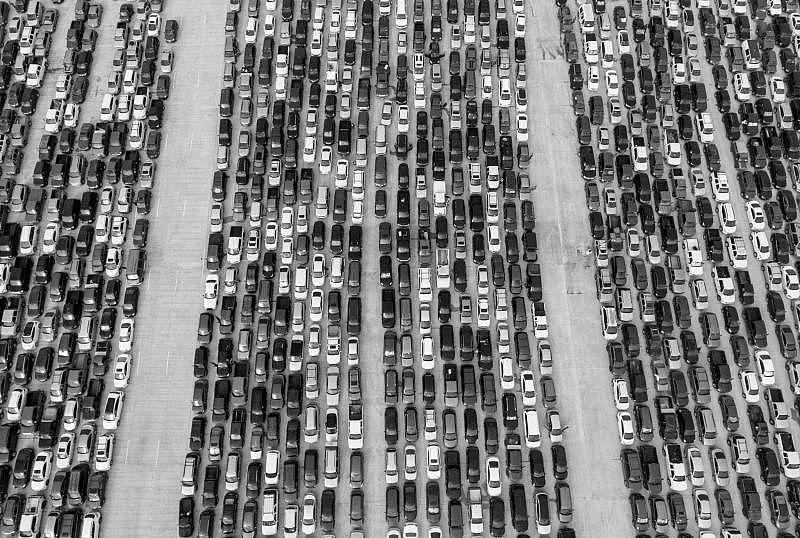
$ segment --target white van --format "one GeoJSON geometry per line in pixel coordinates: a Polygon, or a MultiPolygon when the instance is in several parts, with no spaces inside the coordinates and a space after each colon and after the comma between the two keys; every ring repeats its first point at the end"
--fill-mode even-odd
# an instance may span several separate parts
{"type": "Polygon", "coordinates": [[[275,80],[275,84],[274,88],[275,92],[275,100],[286,100],[287,96],[287,77],[282,76],[278,76],[275,80]]]}
{"type": "Polygon", "coordinates": [[[578,18],[580,25],[582,34],[594,32],[595,24],[595,15],[593,7],[591,3],[583,3],[578,6],[578,18]]]}
{"type": "Polygon", "coordinates": [[[308,283],[308,268],[304,266],[298,267],[295,273],[294,294],[295,299],[300,300],[304,300],[307,298],[308,288],[307,281],[308,283]]]}
{"type": "Polygon", "coordinates": [[[401,29],[407,28],[408,20],[406,8],[406,0],[400,0],[397,2],[396,9],[395,18],[396,22],[396,26],[401,29]]]}
{"type": "Polygon", "coordinates": [[[315,205],[315,216],[319,219],[323,219],[327,217],[328,209],[328,190],[326,186],[318,186],[317,189],[317,195],[315,205]]]}
{"type": "Polygon", "coordinates": [[[736,73],[733,80],[736,99],[740,101],[748,101],[752,95],[752,91],[750,81],[746,73],[736,73]]]}
{"type": "Polygon", "coordinates": [[[267,536],[276,536],[278,529],[278,507],[277,492],[274,488],[264,491],[262,505],[261,530],[262,535],[267,536]]]}
{"type": "Polygon", "coordinates": [[[78,350],[85,352],[91,349],[95,332],[96,324],[96,317],[89,315],[85,315],[81,317],[78,335],[78,350]]]}
{"type": "Polygon", "coordinates": [[[385,155],[387,151],[386,140],[387,142],[387,137],[386,126],[382,125],[378,125],[376,128],[376,132],[375,145],[377,155],[385,155]]]}
{"type": "Polygon", "coordinates": [[[343,284],[343,258],[340,256],[333,256],[331,259],[331,263],[329,281],[330,279],[330,285],[332,289],[341,289],[343,284]]]}
{"type": "Polygon", "coordinates": [[[603,329],[603,333],[606,340],[616,340],[618,335],[619,325],[615,308],[611,306],[603,305],[602,304],[601,309],[603,329]]]}
{"type": "Polygon", "coordinates": [[[537,413],[535,409],[524,409],[523,419],[525,430],[525,443],[528,448],[539,448],[541,444],[541,436],[537,413]]]}
{"type": "Polygon", "coordinates": [[[356,146],[356,167],[362,169],[366,168],[367,162],[367,138],[358,138],[356,146]]]}
{"type": "Polygon", "coordinates": [[[111,93],[107,93],[103,95],[101,103],[101,110],[100,117],[101,121],[113,121],[117,106],[117,96],[111,93]]]}
{"type": "Polygon", "coordinates": [[[38,241],[38,228],[33,225],[23,225],[19,241],[19,249],[21,255],[28,256],[33,255],[38,241]]]}

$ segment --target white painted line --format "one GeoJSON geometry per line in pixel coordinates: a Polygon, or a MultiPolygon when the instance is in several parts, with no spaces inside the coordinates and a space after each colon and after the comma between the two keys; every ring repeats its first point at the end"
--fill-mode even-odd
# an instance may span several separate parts
{"type": "Polygon", "coordinates": [[[200,76],[199,72],[197,72],[196,77],[196,88],[199,89],[200,85],[200,76]]]}
{"type": "Polygon", "coordinates": [[[182,217],[185,217],[187,202],[185,199],[183,202],[182,213],[182,217]]]}
{"type": "Polygon", "coordinates": [[[123,462],[127,464],[128,460],[129,449],[130,445],[130,440],[127,440],[126,443],[125,454],[123,462]]]}
{"type": "Polygon", "coordinates": [[[188,147],[188,148],[190,152],[193,146],[193,133],[191,133],[189,138],[188,147]]]}
{"type": "Polygon", "coordinates": [[[155,215],[158,216],[159,214],[160,205],[161,197],[157,197],[157,203],[155,209],[155,215]]]}
{"type": "Polygon", "coordinates": [[[166,355],[165,362],[165,375],[168,375],[169,373],[169,365],[170,355],[170,351],[168,351],[166,355]]]}
{"type": "Polygon", "coordinates": [[[160,440],[157,440],[157,445],[155,457],[155,463],[157,466],[159,458],[160,454],[160,440]]]}
{"type": "Polygon", "coordinates": [[[135,358],[136,368],[135,367],[136,377],[139,377],[139,373],[141,365],[141,363],[144,361],[141,359],[141,355],[137,355],[135,358]]]}

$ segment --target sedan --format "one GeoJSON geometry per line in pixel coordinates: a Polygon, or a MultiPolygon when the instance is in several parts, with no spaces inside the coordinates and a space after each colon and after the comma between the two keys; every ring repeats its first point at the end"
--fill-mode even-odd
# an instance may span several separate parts
{"type": "Polygon", "coordinates": [[[617,422],[618,432],[621,444],[626,446],[633,445],[635,440],[635,432],[633,420],[630,413],[626,411],[619,411],[617,414],[617,422]]]}

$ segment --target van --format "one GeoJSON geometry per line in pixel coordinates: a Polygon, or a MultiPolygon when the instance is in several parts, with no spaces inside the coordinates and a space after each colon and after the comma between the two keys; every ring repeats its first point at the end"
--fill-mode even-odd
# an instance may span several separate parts
{"type": "Polygon", "coordinates": [[[227,36],[225,40],[224,55],[224,61],[227,63],[234,63],[239,54],[238,47],[236,40],[234,36],[227,36]]]}
{"type": "Polygon", "coordinates": [[[726,54],[729,70],[733,73],[743,73],[745,64],[743,51],[741,47],[735,46],[728,46],[726,54]]]}
{"type": "Polygon", "coordinates": [[[19,435],[19,425],[14,423],[0,426],[0,463],[8,463],[15,457],[17,450],[17,443],[19,435]]]}
{"type": "Polygon", "coordinates": [[[541,444],[541,438],[537,414],[535,409],[525,409],[524,412],[523,418],[525,429],[525,443],[528,448],[538,448],[541,444]]]}
{"type": "Polygon", "coordinates": [[[720,346],[720,331],[717,317],[712,313],[703,312],[700,317],[700,321],[704,343],[710,348],[715,348],[720,346]]]}
{"type": "Polygon", "coordinates": [[[649,67],[651,63],[652,55],[652,50],[650,44],[646,41],[642,41],[636,45],[636,50],[639,60],[639,65],[642,67],[649,67]]]}
{"type": "Polygon", "coordinates": [[[330,283],[332,288],[337,289],[341,289],[343,282],[343,258],[340,256],[335,256],[331,259],[330,276],[330,283]]]}
{"type": "Polygon", "coordinates": [[[791,104],[787,102],[779,104],[777,114],[781,130],[782,129],[793,129],[794,123],[794,115],[791,108],[791,104]]]}
{"type": "Polygon", "coordinates": [[[709,446],[714,446],[717,436],[717,430],[712,411],[708,408],[704,407],[697,407],[695,410],[696,421],[698,426],[698,431],[702,439],[704,445],[709,446]]]}
{"type": "Polygon", "coordinates": [[[573,507],[572,504],[571,491],[569,485],[564,482],[557,482],[555,486],[555,492],[559,521],[563,524],[569,524],[572,520],[573,507]]]}
{"type": "Polygon", "coordinates": [[[328,209],[328,190],[326,186],[317,186],[317,193],[315,205],[315,216],[319,219],[323,219],[327,217],[328,209]]]}
{"type": "Polygon", "coordinates": [[[338,448],[335,446],[325,446],[324,469],[324,486],[327,488],[335,488],[338,483],[339,459],[338,448]]]}
{"type": "Polygon", "coordinates": [[[578,6],[578,18],[582,34],[594,32],[595,22],[595,15],[592,3],[583,3],[578,6]]]}
{"type": "Polygon", "coordinates": [[[298,267],[295,273],[294,294],[295,299],[300,300],[306,300],[308,289],[308,271],[307,267],[298,267]]]}
{"type": "Polygon", "coordinates": [[[126,272],[126,278],[127,284],[137,286],[142,283],[146,267],[146,252],[142,249],[132,249],[128,252],[125,266],[126,272]]]}
{"type": "Polygon", "coordinates": [[[95,316],[86,315],[81,318],[79,326],[78,339],[78,349],[81,351],[90,351],[93,344],[97,322],[95,316]]]}
{"type": "Polygon", "coordinates": [[[358,138],[356,145],[356,166],[362,169],[366,168],[367,162],[367,138],[358,138]]]}
{"type": "Polygon", "coordinates": [[[551,524],[549,508],[549,499],[547,494],[543,492],[540,492],[535,494],[535,515],[537,527],[537,532],[541,535],[549,535],[551,530],[551,524]]]}
{"type": "Polygon", "coordinates": [[[601,308],[603,331],[604,337],[608,340],[616,340],[619,330],[619,325],[615,308],[604,305],[601,308]]]}

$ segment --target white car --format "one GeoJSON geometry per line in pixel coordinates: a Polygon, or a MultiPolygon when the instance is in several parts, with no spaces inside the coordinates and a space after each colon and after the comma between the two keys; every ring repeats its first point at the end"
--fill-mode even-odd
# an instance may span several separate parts
{"type": "Polygon", "coordinates": [[[787,362],[786,367],[792,391],[796,395],[800,395],[800,363],[794,362],[787,362]]]}
{"type": "Polygon", "coordinates": [[[486,463],[486,477],[487,489],[490,496],[495,497],[500,497],[502,490],[502,483],[500,471],[500,463],[497,457],[492,456],[487,458],[486,463]]]}
{"type": "Polygon", "coordinates": [[[600,61],[600,46],[596,34],[592,33],[584,34],[584,54],[586,63],[592,65],[597,65],[600,61]]]}
{"type": "Polygon", "coordinates": [[[125,393],[121,391],[113,391],[108,393],[103,406],[102,423],[103,428],[107,430],[117,430],[124,406],[125,393]]]}
{"type": "Polygon", "coordinates": [[[204,308],[208,310],[214,310],[217,306],[219,287],[219,276],[215,274],[206,276],[205,289],[203,297],[204,303],[204,308]]]}
{"type": "Polygon", "coordinates": [[[756,231],[763,231],[766,226],[765,213],[762,204],[758,201],[752,200],[745,203],[745,208],[751,230],[756,231]]]}
{"type": "Polygon", "coordinates": [[[609,97],[617,97],[619,94],[619,81],[618,76],[616,70],[610,69],[605,72],[605,80],[607,93],[609,97]]]}
{"type": "Polygon", "coordinates": [[[765,231],[755,231],[750,233],[750,238],[755,256],[760,261],[768,261],[772,256],[772,251],[768,236],[765,231]]]}
{"type": "Polygon", "coordinates": [[[129,384],[132,368],[132,357],[128,354],[121,354],[116,357],[114,368],[114,379],[113,383],[115,388],[119,389],[126,388],[129,384]]]}
{"type": "Polygon", "coordinates": [[[77,126],[80,114],[80,105],[73,103],[69,103],[65,106],[63,118],[63,122],[65,127],[74,128],[77,126]]]}
{"type": "Polygon", "coordinates": [[[778,76],[772,76],[770,79],[770,86],[772,93],[772,98],[775,103],[782,103],[786,101],[786,86],[782,77],[778,76]]]}
{"type": "Polygon", "coordinates": [[[679,84],[683,84],[687,82],[687,71],[686,66],[681,57],[674,57],[672,60],[672,71],[673,79],[674,83],[679,84]]]}
{"type": "Polygon", "coordinates": [[[24,387],[14,387],[8,397],[8,400],[6,404],[6,419],[11,422],[19,422],[22,410],[24,406],[28,391],[28,389],[24,387]]]}
{"type": "Polygon", "coordinates": [[[684,253],[686,258],[686,262],[690,275],[697,276],[703,276],[703,256],[699,246],[699,241],[695,238],[689,238],[684,240],[684,253]]]}
{"type": "Polygon", "coordinates": [[[416,448],[412,445],[406,445],[404,452],[404,476],[406,480],[416,480],[417,474],[417,461],[416,448]]]}
{"type": "Polygon", "coordinates": [[[69,432],[74,431],[78,425],[81,409],[77,399],[71,398],[66,401],[64,408],[63,419],[64,429],[69,432]]]}
{"type": "Polygon", "coordinates": [[[525,38],[526,34],[526,14],[517,14],[514,27],[515,38],[525,38]]]}
{"type": "Polygon", "coordinates": [[[755,351],[755,360],[761,385],[766,387],[775,385],[775,366],[773,360],[767,351],[761,350],[755,351]]]}
{"type": "Polygon", "coordinates": [[[387,484],[395,484],[398,482],[399,474],[397,468],[397,456],[396,449],[390,448],[386,450],[385,463],[385,480],[387,484]]]}
{"type": "Polygon", "coordinates": [[[403,133],[407,133],[409,130],[409,107],[406,105],[398,105],[398,124],[397,128],[398,132],[403,133]]]}
{"type": "Polygon", "coordinates": [[[427,335],[422,338],[421,348],[422,368],[429,371],[433,369],[435,364],[433,338],[429,335],[427,335]]]}
{"type": "Polygon", "coordinates": [[[589,91],[595,92],[599,90],[600,80],[600,73],[598,65],[589,65],[587,71],[587,83],[589,91]]]}
{"type": "Polygon", "coordinates": [[[800,278],[796,269],[791,266],[782,266],[781,270],[783,277],[783,289],[784,293],[789,300],[795,300],[800,299],[800,278]]]}
{"type": "MultiPolygon", "coordinates": [[[[58,223],[53,222],[49,222],[46,226],[42,239],[42,254],[54,254],[60,234],[60,229],[58,223]]],[[[31,242],[35,244],[35,241],[31,242]]],[[[35,231],[34,236],[35,238],[35,231]]]]}
{"type": "Polygon", "coordinates": [[[324,307],[324,295],[322,290],[316,287],[311,293],[311,301],[309,313],[309,316],[312,322],[319,322],[322,320],[324,307]]]}
{"type": "Polygon", "coordinates": [[[440,453],[441,451],[439,445],[435,443],[429,443],[426,450],[427,460],[426,474],[429,480],[438,480],[441,476],[441,464],[440,453]]]}
{"type": "Polygon", "coordinates": [[[61,469],[69,469],[72,463],[74,443],[74,434],[70,433],[65,433],[60,435],[57,442],[55,451],[56,459],[56,468],[61,469]]]}
{"type": "Polygon", "coordinates": [[[630,406],[630,397],[627,383],[624,379],[614,378],[612,382],[613,395],[616,408],[620,411],[627,411],[630,406]]]}
{"type": "Polygon", "coordinates": [[[520,374],[520,382],[522,394],[523,404],[526,407],[534,407],[536,404],[537,395],[536,394],[536,386],[534,374],[531,370],[523,370],[520,374]]]}
{"type": "Polygon", "coordinates": [[[729,235],[736,233],[736,216],[732,204],[729,202],[722,202],[717,204],[717,212],[722,233],[729,235]]]}
{"type": "Polygon", "coordinates": [[[112,464],[115,439],[114,434],[109,433],[107,434],[103,434],[98,437],[95,447],[95,466],[98,471],[109,471],[112,464]]]}
{"type": "Polygon", "coordinates": [[[311,536],[314,535],[316,527],[316,520],[317,516],[316,511],[316,499],[313,493],[307,493],[304,497],[302,506],[301,529],[302,533],[307,536],[311,536]]]}
{"type": "Polygon", "coordinates": [[[157,37],[159,33],[161,25],[161,16],[157,13],[150,13],[147,19],[146,27],[147,29],[147,35],[157,37]]]}
{"type": "Polygon", "coordinates": [[[316,138],[313,136],[306,136],[304,140],[303,157],[303,162],[307,164],[311,164],[314,162],[316,154],[316,138]]]}
{"type": "Polygon", "coordinates": [[[30,485],[32,490],[38,492],[46,490],[49,484],[51,467],[53,458],[53,453],[48,450],[44,450],[37,453],[34,459],[30,476],[30,485]]]}
{"type": "Polygon", "coordinates": [[[642,243],[641,238],[637,229],[633,228],[629,228],[626,233],[626,237],[627,249],[628,255],[633,258],[638,258],[641,254],[642,243]]]}
{"type": "Polygon", "coordinates": [[[265,250],[273,252],[277,250],[278,244],[279,233],[278,224],[274,222],[268,222],[265,227],[265,232],[264,236],[265,244],[265,250]]]}
{"type": "Polygon", "coordinates": [[[320,174],[327,175],[331,173],[332,167],[332,148],[329,146],[323,146],[320,157],[319,164],[319,168],[320,174]]]}
{"type": "Polygon", "coordinates": [[[617,414],[617,426],[620,442],[624,446],[629,446],[634,444],[635,438],[635,432],[633,420],[630,413],[627,411],[619,411],[617,414]]]}
{"type": "Polygon", "coordinates": [[[752,371],[742,370],[739,374],[743,397],[747,403],[759,403],[760,399],[759,387],[756,374],[752,371]]]}
{"type": "Polygon", "coordinates": [[[514,389],[515,384],[515,380],[513,368],[513,362],[511,357],[502,357],[500,360],[500,373],[501,387],[503,390],[510,391],[514,389]]]}
{"type": "Polygon", "coordinates": [[[522,112],[517,112],[517,140],[520,142],[524,142],[528,141],[529,136],[528,127],[528,115],[522,112]]]}
{"type": "Polygon", "coordinates": [[[123,318],[120,324],[119,333],[119,340],[118,342],[120,351],[129,352],[132,348],[134,337],[135,322],[133,318],[123,318]]]}

